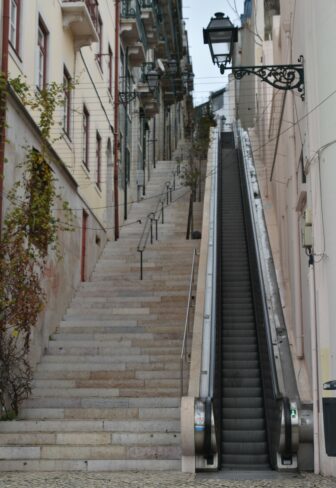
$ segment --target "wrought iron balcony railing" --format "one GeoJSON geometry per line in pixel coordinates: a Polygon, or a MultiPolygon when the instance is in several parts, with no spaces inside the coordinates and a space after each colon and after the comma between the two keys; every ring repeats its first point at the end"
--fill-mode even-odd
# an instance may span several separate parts
{"type": "Polygon", "coordinates": [[[147,51],[148,47],[147,39],[145,29],[141,17],[141,7],[140,0],[122,0],[122,4],[121,17],[124,18],[135,18],[138,30],[140,35],[139,36],[145,50],[147,51]]]}
{"type": "Polygon", "coordinates": [[[141,69],[141,81],[142,83],[146,83],[147,81],[147,75],[153,70],[155,70],[155,63],[153,62],[146,62],[142,64],[141,69]]]}

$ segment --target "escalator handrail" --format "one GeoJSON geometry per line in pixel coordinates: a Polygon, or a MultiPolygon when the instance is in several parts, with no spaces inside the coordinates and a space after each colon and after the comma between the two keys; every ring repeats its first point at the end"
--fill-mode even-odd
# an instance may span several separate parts
{"type": "Polygon", "coordinates": [[[260,287],[261,300],[263,316],[265,321],[265,328],[269,361],[271,372],[271,376],[273,395],[275,400],[279,400],[283,398],[283,392],[281,392],[279,385],[278,378],[273,349],[273,343],[269,318],[265,288],[258,242],[257,241],[257,234],[255,216],[253,211],[254,199],[251,191],[251,187],[248,180],[247,170],[244,158],[242,155],[242,140],[241,135],[238,137],[239,145],[238,157],[240,161],[240,166],[243,170],[244,184],[246,192],[243,192],[243,198],[248,199],[246,207],[248,208],[251,226],[252,226],[252,236],[250,236],[253,240],[253,244],[255,251],[256,265],[261,286],[260,287]]]}

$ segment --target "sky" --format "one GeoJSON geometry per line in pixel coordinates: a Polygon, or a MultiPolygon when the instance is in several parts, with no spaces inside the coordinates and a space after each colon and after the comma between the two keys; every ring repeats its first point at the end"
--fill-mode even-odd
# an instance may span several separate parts
{"type": "Polygon", "coordinates": [[[195,75],[194,82],[194,90],[193,94],[194,100],[194,105],[198,105],[208,100],[209,92],[219,90],[225,86],[225,76],[220,75],[218,66],[213,65],[210,54],[209,47],[203,44],[203,33],[202,29],[207,27],[211,17],[217,12],[223,12],[230,17],[233,24],[239,26],[240,22],[239,15],[243,12],[244,0],[183,0],[183,14],[188,33],[189,45],[193,66],[193,71],[195,75]],[[238,16],[235,10],[235,3],[239,14],[238,16]]]}

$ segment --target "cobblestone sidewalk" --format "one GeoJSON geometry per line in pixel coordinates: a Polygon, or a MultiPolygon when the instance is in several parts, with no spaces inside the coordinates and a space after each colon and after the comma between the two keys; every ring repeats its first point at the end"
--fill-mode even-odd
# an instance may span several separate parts
{"type": "Polygon", "coordinates": [[[197,478],[193,475],[178,473],[143,473],[130,472],[126,473],[0,473],[0,488],[127,488],[209,488],[306,488],[336,488],[336,479],[332,478],[327,478],[310,474],[297,475],[292,477],[275,477],[275,479],[255,480],[238,480],[197,478]]]}

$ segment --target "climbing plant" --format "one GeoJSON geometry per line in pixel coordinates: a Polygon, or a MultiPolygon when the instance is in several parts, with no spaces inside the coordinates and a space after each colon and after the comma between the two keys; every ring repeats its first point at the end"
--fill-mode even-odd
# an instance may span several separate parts
{"type": "MultiPolygon", "coordinates": [[[[19,404],[27,397],[31,389],[32,371],[29,361],[30,341],[32,331],[44,306],[46,297],[42,283],[45,268],[50,250],[60,257],[58,234],[60,230],[72,230],[73,216],[68,203],[63,201],[56,188],[56,179],[49,163],[50,144],[55,141],[51,139],[51,131],[55,124],[55,110],[64,104],[64,88],[62,84],[52,83],[42,90],[33,91],[21,77],[6,81],[1,77],[0,90],[14,90],[24,106],[31,109],[34,116],[38,118],[38,126],[40,130],[40,150],[30,146],[24,148],[25,158],[15,163],[20,170],[20,177],[6,195],[8,202],[8,209],[4,219],[0,244],[0,400],[1,416],[7,418],[18,413],[19,404]],[[52,213],[56,203],[64,209],[62,221],[52,213]]],[[[0,99],[3,100],[5,95],[1,92],[0,99]]]]}

